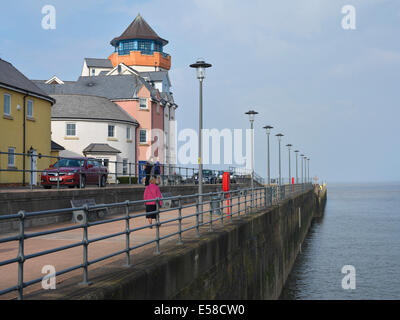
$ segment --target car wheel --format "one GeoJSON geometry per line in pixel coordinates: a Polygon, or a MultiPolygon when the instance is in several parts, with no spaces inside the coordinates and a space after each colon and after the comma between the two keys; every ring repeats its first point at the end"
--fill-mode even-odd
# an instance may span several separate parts
{"type": "Polygon", "coordinates": [[[72,188],[71,189],[76,187],[74,186],[76,185],[69,185],[68,188],[72,188]]]}
{"type": "Polygon", "coordinates": [[[46,189],[51,189],[53,187],[51,186],[43,186],[45,190],[46,189]]]}
{"type": "Polygon", "coordinates": [[[81,189],[85,188],[86,184],[86,180],[85,176],[82,176],[80,180],[80,188],[83,188],[81,189]]]}

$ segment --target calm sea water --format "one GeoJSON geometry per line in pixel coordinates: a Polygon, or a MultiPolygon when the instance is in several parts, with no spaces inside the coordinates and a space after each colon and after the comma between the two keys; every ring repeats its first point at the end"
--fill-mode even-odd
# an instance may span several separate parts
{"type": "Polygon", "coordinates": [[[400,299],[400,183],[396,184],[328,184],[328,198],[324,217],[314,221],[309,233],[302,246],[302,253],[298,255],[294,266],[280,298],[283,299],[400,299]],[[352,290],[343,290],[342,285],[342,279],[346,276],[341,272],[344,265],[352,265],[355,269],[356,288],[352,290]]]}

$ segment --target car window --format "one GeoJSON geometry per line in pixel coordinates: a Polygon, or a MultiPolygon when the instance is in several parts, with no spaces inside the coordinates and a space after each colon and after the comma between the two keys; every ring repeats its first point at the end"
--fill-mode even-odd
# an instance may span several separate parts
{"type": "Polygon", "coordinates": [[[83,162],[82,160],[74,159],[60,159],[59,161],[54,164],[55,169],[56,168],[63,167],[78,167],[83,166],[83,162]]]}

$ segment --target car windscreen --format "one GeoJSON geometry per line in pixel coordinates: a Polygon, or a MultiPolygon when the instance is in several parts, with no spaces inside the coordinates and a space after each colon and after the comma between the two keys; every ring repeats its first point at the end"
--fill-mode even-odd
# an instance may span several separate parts
{"type": "Polygon", "coordinates": [[[84,160],[72,159],[60,159],[59,161],[54,164],[55,169],[56,168],[63,167],[83,167],[84,163],[84,160]]]}

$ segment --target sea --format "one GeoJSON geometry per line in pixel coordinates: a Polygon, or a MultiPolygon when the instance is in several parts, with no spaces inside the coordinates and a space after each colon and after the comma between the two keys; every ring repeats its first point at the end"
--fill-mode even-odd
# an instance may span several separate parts
{"type": "Polygon", "coordinates": [[[308,234],[301,247],[301,252],[297,257],[293,268],[285,284],[280,299],[285,300],[389,300],[400,299],[400,183],[332,184],[327,183],[328,193],[324,216],[314,220],[308,234]]]}

